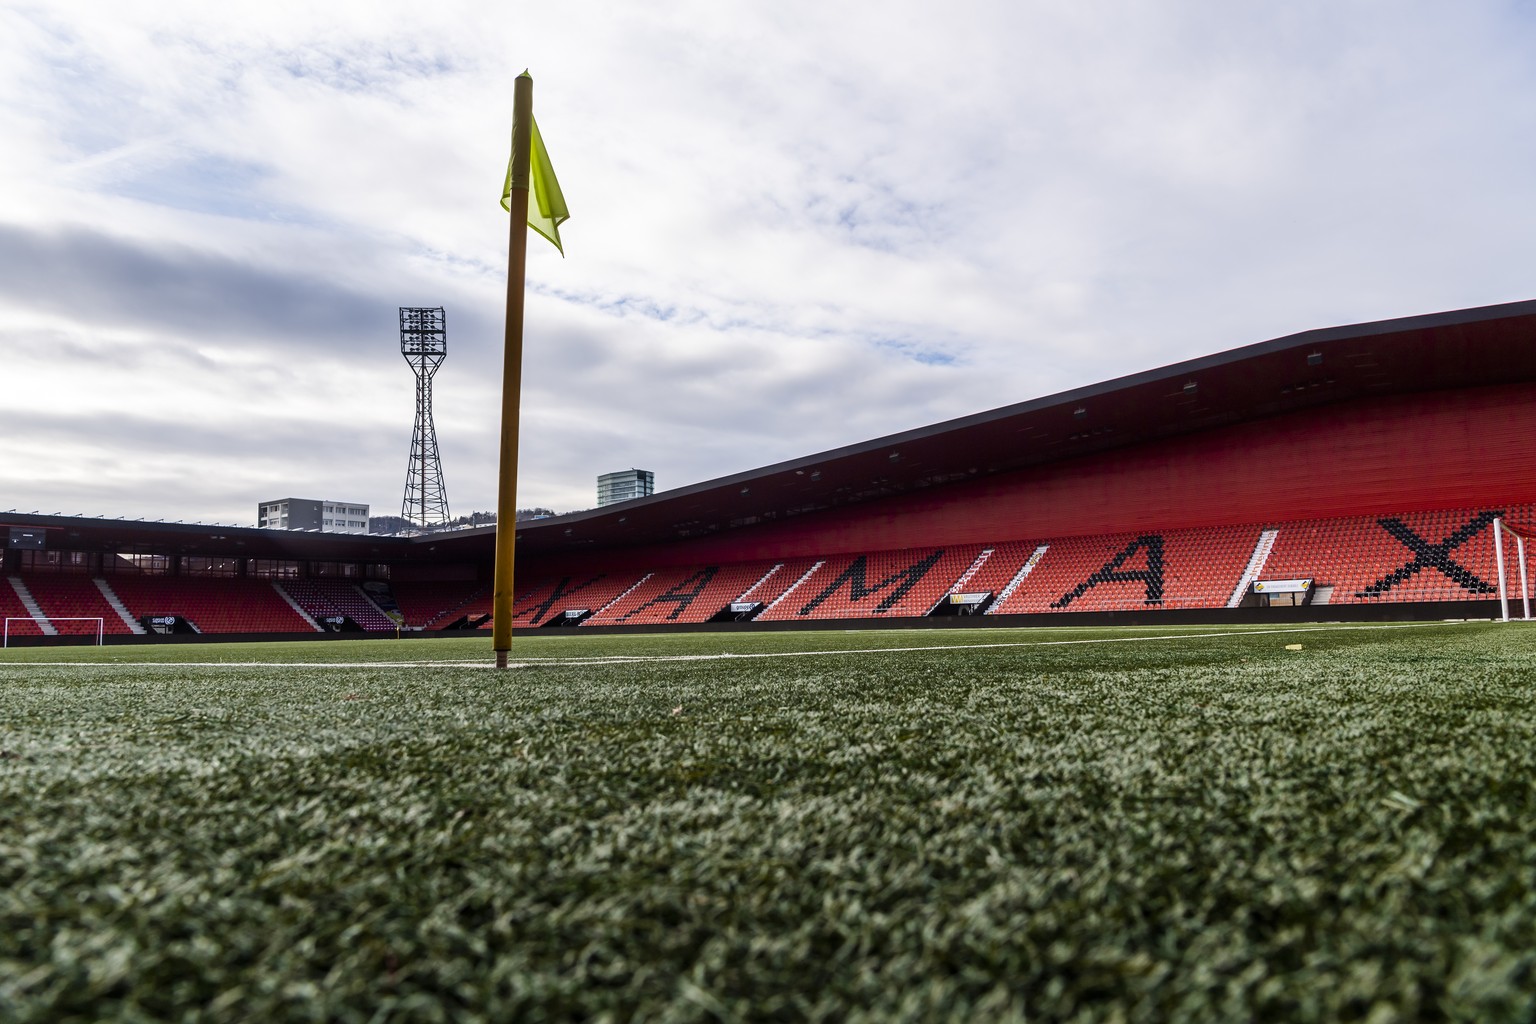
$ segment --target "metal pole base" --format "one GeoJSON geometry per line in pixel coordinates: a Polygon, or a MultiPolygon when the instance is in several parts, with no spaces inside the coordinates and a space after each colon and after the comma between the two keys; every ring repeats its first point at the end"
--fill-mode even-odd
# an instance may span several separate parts
{"type": "Polygon", "coordinates": [[[499,650],[495,652],[495,667],[498,669],[506,669],[508,666],[508,652],[503,650],[499,650]]]}

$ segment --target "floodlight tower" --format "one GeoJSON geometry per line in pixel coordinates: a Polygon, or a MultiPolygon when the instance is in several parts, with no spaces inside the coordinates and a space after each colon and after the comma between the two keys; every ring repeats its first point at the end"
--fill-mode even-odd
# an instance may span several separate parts
{"type": "Polygon", "coordinates": [[[399,307],[401,354],[411,366],[416,376],[416,413],[407,478],[402,504],[401,517],[423,527],[448,523],[449,513],[432,413],[432,377],[446,356],[446,335],[444,311],[442,307],[429,308],[399,307]]]}

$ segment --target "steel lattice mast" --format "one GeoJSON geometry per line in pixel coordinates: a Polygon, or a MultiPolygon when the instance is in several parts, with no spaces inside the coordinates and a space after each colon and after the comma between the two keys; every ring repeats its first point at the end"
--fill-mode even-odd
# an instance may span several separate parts
{"type": "Polygon", "coordinates": [[[422,527],[445,524],[450,519],[432,413],[432,378],[446,356],[446,335],[444,311],[442,307],[429,308],[399,307],[401,354],[411,366],[416,376],[416,414],[406,483],[400,516],[422,527]]]}

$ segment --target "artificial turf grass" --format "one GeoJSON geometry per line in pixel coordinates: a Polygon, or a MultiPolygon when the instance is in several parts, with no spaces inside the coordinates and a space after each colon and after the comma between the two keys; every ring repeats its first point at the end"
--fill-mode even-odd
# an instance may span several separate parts
{"type": "Polygon", "coordinates": [[[200,1007],[210,1018],[403,1019],[822,1017],[1333,1019],[1484,1019],[1532,1013],[1533,913],[1531,635],[1481,626],[1397,634],[1320,632],[1294,653],[1276,635],[1188,642],[541,669],[530,673],[345,669],[300,676],[249,669],[2,669],[6,758],[0,766],[0,1003],[27,1019],[169,1018],[200,1007]]]}

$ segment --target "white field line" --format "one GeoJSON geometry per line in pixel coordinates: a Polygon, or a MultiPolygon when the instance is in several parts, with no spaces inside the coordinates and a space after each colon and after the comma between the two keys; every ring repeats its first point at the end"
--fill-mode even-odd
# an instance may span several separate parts
{"type": "MultiPolygon", "coordinates": [[[[1169,641],[1315,633],[1394,630],[1456,625],[1479,620],[1450,620],[1441,622],[1328,625],[1183,634],[1089,638],[1069,640],[1024,641],[852,649],[682,655],[621,655],[580,658],[531,658],[509,664],[509,668],[560,667],[598,667],[608,665],[888,654],[1169,641]]],[[[88,668],[152,667],[163,668],[283,668],[306,669],[430,668],[487,669],[495,667],[489,659],[469,661],[276,662],[270,661],[157,662],[36,661],[0,663],[0,668],[40,666],[88,668]]]]}

